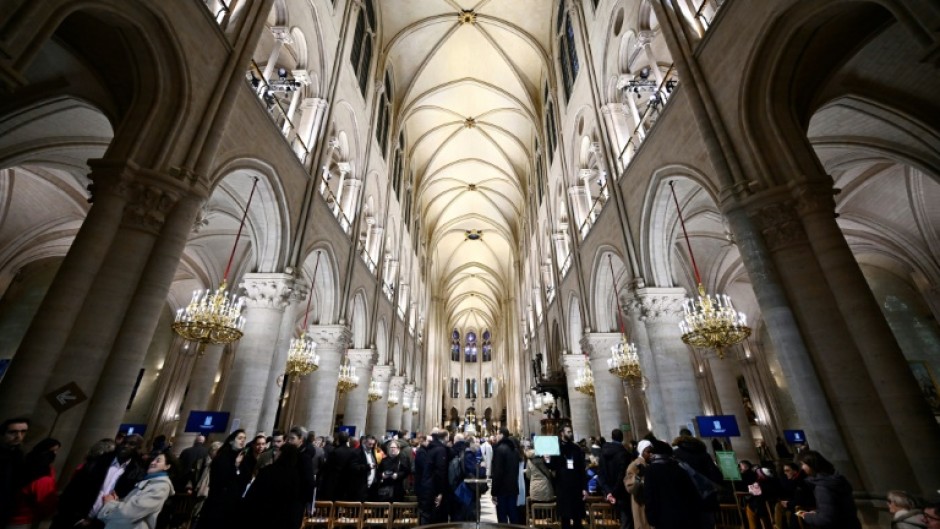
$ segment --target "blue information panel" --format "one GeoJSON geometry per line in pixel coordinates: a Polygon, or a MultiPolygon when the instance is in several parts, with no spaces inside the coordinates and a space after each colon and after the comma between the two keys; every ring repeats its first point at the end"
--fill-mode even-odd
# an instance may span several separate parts
{"type": "Polygon", "coordinates": [[[229,421],[230,413],[226,412],[198,411],[192,411],[189,415],[184,432],[213,433],[225,432],[229,421]]]}
{"type": "Polygon", "coordinates": [[[784,430],[784,433],[786,441],[791,444],[804,444],[807,442],[805,432],[802,430],[784,430]]]}
{"type": "Polygon", "coordinates": [[[737,437],[741,435],[734,415],[719,415],[717,416],[697,416],[696,420],[699,431],[700,437],[737,437]]]}
{"type": "Polygon", "coordinates": [[[125,423],[120,425],[118,432],[126,435],[130,435],[134,434],[139,435],[144,435],[146,431],[147,425],[145,424],[131,424],[125,423]]]}
{"type": "Polygon", "coordinates": [[[349,438],[352,439],[355,437],[356,431],[356,426],[351,426],[341,425],[337,427],[337,431],[342,431],[348,434],[349,438]]]}

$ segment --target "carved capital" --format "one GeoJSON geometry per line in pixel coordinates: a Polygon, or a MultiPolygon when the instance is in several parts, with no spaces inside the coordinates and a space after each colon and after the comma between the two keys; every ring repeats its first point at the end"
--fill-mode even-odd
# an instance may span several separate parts
{"type": "Polygon", "coordinates": [[[372,377],[376,382],[381,383],[387,383],[391,380],[394,368],[390,365],[382,365],[373,367],[372,377]]]}
{"type": "Polygon", "coordinates": [[[562,362],[565,370],[566,376],[573,380],[577,373],[578,369],[585,367],[587,364],[587,357],[582,354],[568,354],[562,356],[562,362]]]}
{"type": "Polygon", "coordinates": [[[393,376],[390,381],[389,390],[389,395],[393,392],[400,395],[400,391],[401,392],[405,384],[405,376],[393,376]]]}
{"type": "Polygon", "coordinates": [[[807,242],[807,238],[796,209],[788,202],[781,201],[754,208],[749,211],[750,216],[754,219],[765,239],[768,247],[771,251],[775,251],[798,244],[803,244],[807,242]]]}
{"type": "Polygon", "coordinates": [[[796,210],[800,215],[804,215],[818,213],[830,214],[835,214],[835,202],[834,198],[835,190],[828,184],[821,184],[804,184],[793,187],[792,193],[795,199],[795,206],[796,210]]]}
{"type": "Polygon", "coordinates": [[[285,26],[274,26],[270,28],[270,29],[275,39],[276,40],[286,44],[292,43],[292,39],[290,35],[290,29],[285,26]]]}
{"type": "Polygon", "coordinates": [[[583,351],[589,355],[591,361],[599,359],[605,360],[610,357],[610,348],[621,341],[621,335],[618,333],[587,333],[582,336],[580,343],[583,351]]]}
{"type": "Polygon", "coordinates": [[[664,322],[677,322],[681,319],[683,312],[683,305],[686,295],[685,290],[680,288],[645,288],[637,290],[637,295],[635,299],[639,300],[640,321],[655,323],[664,322]]]}
{"type": "Polygon", "coordinates": [[[413,398],[416,388],[414,384],[406,384],[403,388],[403,400],[407,401],[412,398],[413,398]]]}
{"type": "Polygon", "coordinates": [[[308,330],[307,335],[317,343],[318,347],[346,349],[351,340],[352,333],[347,326],[341,325],[311,325],[308,330]]]}
{"type": "Polygon", "coordinates": [[[352,365],[358,368],[370,368],[374,363],[376,355],[374,350],[370,349],[350,349],[346,355],[350,365],[352,365]]]}
{"type": "Polygon", "coordinates": [[[254,273],[245,275],[240,286],[245,292],[246,305],[250,308],[270,308],[278,310],[284,310],[288,304],[294,281],[293,275],[280,273],[254,273]]]}
{"type": "Polygon", "coordinates": [[[159,187],[140,183],[132,183],[124,186],[126,201],[123,222],[130,226],[150,233],[157,234],[163,226],[166,216],[177,202],[179,198],[178,193],[165,190],[159,187]]]}

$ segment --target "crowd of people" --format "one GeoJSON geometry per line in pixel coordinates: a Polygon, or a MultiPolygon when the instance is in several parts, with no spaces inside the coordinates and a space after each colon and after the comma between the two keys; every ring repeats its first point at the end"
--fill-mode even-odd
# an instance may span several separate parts
{"type": "MultiPolygon", "coordinates": [[[[744,460],[739,463],[741,479],[729,486],[704,443],[685,429],[670,443],[648,436],[637,443],[624,441],[623,431],[613,430],[610,441],[599,438],[576,443],[570,425],[561,428],[557,455],[537,455],[528,439],[519,439],[502,427],[495,436],[477,437],[435,428],[428,435],[350,438],[344,431],[327,438],[294,426],[289,432],[257,433],[251,440],[244,430],[232,431],[223,442],[208,443],[202,435],[176,457],[164,436],[155,437],[148,451],[141,435],[130,435],[98,441],[68,479],[57,482],[53,464],[61,443],[51,438],[39,440],[27,454],[22,450],[30,424],[26,418],[4,420],[0,429],[0,528],[31,529],[51,519],[51,528],[153,529],[170,526],[177,511],[168,507],[172,498],[188,498],[190,526],[199,529],[267,528],[299,529],[305,513],[316,500],[401,502],[412,492],[417,499],[420,524],[477,520],[480,498],[489,491],[500,523],[524,524],[526,499],[536,503],[554,503],[561,528],[582,528],[588,496],[610,503],[622,529],[709,529],[715,527],[720,504],[742,500],[746,528],[772,526],[782,528],[811,527],[841,529],[861,528],[849,483],[822,454],[807,449],[781,463],[779,476],[766,460],[756,465],[744,460]]],[[[940,529],[940,503],[919,509],[917,500],[905,491],[890,491],[886,497],[894,529],[940,529]]],[[[777,455],[791,455],[778,441],[777,455]]]]}

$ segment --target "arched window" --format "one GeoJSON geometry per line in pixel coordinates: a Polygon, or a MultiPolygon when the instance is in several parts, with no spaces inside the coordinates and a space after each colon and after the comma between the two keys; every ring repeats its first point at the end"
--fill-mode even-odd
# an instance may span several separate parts
{"type": "Polygon", "coordinates": [[[482,362],[488,362],[492,360],[492,353],[491,334],[489,330],[487,330],[483,333],[482,354],[482,362]]]}
{"type": "Polygon", "coordinates": [[[478,346],[475,333],[472,331],[467,333],[466,343],[464,353],[465,351],[465,362],[470,363],[477,363],[478,346]]]}
{"type": "Polygon", "coordinates": [[[465,381],[465,397],[473,399],[477,398],[477,379],[473,378],[466,378],[465,381]]]}
{"type": "Polygon", "coordinates": [[[541,206],[543,198],[544,178],[544,172],[542,166],[542,156],[539,150],[538,142],[536,142],[536,152],[538,152],[535,159],[536,184],[537,202],[538,206],[541,206]]]}
{"type": "Polygon", "coordinates": [[[350,58],[355,73],[358,80],[361,94],[365,97],[373,52],[373,41],[377,28],[375,11],[371,0],[363,0],[357,19],[350,58]]]}
{"type": "Polygon", "coordinates": [[[380,148],[383,158],[387,158],[387,151],[389,140],[389,133],[391,112],[392,88],[389,72],[386,70],[384,80],[384,90],[382,93],[382,99],[379,103],[379,115],[376,123],[375,136],[380,148]]]}
{"type": "Polygon", "coordinates": [[[545,120],[546,139],[547,143],[548,162],[550,166],[553,161],[553,158],[557,140],[553,103],[549,98],[549,91],[548,86],[546,83],[544,94],[545,120]]]}
{"type": "Polygon", "coordinates": [[[486,377],[484,380],[484,398],[492,398],[494,395],[494,381],[492,377],[486,377]]]}
{"type": "Polygon", "coordinates": [[[570,99],[573,85],[579,73],[579,60],[577,54],[574,36],[574,32],[569,13],[565,9],[565,0],[560,0],[559,4],[558,15],[556,22],[556,32],[558,43],[558,50],[565,92],[566,100],[570,99]]]}
{"type": "Polygon", "coordinates": [[[396,152],[394,161],[392,186],[396,197],[400,199],[400,193],[404,168],[404,140],[403,131],[400,132],[396,148],[396,152]]]}
{"type": "Polygon", "coordinates": [[[460,332],[455,328],[452,334],[451,351],[451,360],[459,362],[460,360],[460,332]]]}
{"type": "Polygon", "coordinates": [[[455,378],[450,378],[450,397],[455,399],[459,397],[459,379],[455,378]]]}

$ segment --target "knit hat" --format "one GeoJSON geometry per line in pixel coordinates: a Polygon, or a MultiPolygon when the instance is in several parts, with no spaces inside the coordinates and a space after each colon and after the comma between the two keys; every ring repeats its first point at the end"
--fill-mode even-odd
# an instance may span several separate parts
{"type": "Polygon", "coordinates": [[[652,446],[652,442],[646,439],[643,439],[638,443],[637,450],[641,457],[645,449],[652,446]]]}

